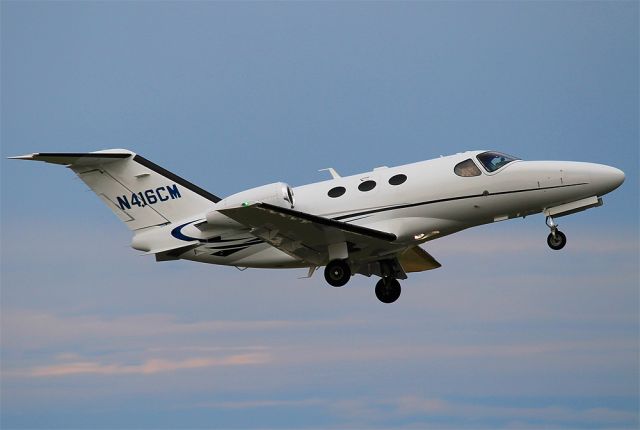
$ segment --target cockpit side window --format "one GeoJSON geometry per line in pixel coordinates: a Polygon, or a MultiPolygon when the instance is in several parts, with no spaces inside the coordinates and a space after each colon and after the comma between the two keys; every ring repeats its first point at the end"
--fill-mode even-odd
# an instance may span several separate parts
{"type": "Polygon", "coordinates": [[[493,172],[510,163],[519,159],[503,153],[488,151],[490,152],[485,152],[478,155],[477,158],[480,162],[485,168],[489,172],[493,172]]]}
{"type": "Polygon", "coordinates": [[[461,162],[457,164],[454,168],[454,173],[459,176],[464,177],[470,177],[477,176],[481,175],[481,171],[471,159],[466,160],[461,162]]]}

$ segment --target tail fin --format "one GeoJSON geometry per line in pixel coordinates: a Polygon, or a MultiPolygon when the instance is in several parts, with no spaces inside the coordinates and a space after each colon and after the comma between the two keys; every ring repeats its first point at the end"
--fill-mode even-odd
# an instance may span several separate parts
{"type": "Polygon", "coordinates": [[[40,161],[56,164],[64,165],[72,169],[131,230],[137,230],[153,226],[162,225],[205,212],[221,199],[157,165],[141,156],[127,150],[113,149],[88,153],[39,153],[9,158],[40,161]]]}

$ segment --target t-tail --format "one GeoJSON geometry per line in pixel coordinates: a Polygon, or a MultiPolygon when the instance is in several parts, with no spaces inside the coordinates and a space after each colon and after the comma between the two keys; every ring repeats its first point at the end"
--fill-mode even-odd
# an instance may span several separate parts
{"type": "Polygon", "coordinates": [[[63,165],[74,171],[83,182],[89,186],[112,211],[133,231],[172,223],[199,214],[203,214],[212,208],[221,199],[216,196],[144,158],[130,151],[122,149],[112,149],[87,153],[37,153],[9,158],[31,160],[63,165]]]}

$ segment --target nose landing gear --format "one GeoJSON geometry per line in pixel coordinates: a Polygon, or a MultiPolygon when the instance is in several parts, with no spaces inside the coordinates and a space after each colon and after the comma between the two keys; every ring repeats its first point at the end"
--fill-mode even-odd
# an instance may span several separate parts
{"type": "Polygon", "coordinates": [[[551,216],[547,216],[546,221],[547,226],[550,228],[551,232],[547,238],[547,243],[550,248],[554,250],[559,250],[563,248],[567,243],[567,239],[565,234],[558,230],[558,226],[555,222],[551,216]]]}

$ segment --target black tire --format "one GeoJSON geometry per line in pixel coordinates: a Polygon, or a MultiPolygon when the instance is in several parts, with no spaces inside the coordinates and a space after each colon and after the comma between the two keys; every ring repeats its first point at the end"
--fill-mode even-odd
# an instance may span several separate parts
{"type": "Polygon", "coordinates": [[[401,288],[400,284],[396,279],[390,278],[380,279],[376,285],[375,290],[376,297],[383,303],[393,303],[400,297],[401,293],[401,288]]]}
{"type": "Polygon", "coordinates": [[[555,237],[554,234],[550,233],[547,239],[548,246],[552,249],[555,250],[560,250],[566,245],[567,241],[566,235],[559,231],[555,231],[555,237]]]}
{"type": "Polygon", "coordinates": [[[326,267],[324,273],[326,281],[333,287],[340,287],[345,285],[349,280],[351,276],[351,270],[348,264],[345,260],[340,260],[332,260],[326,267]]]}

